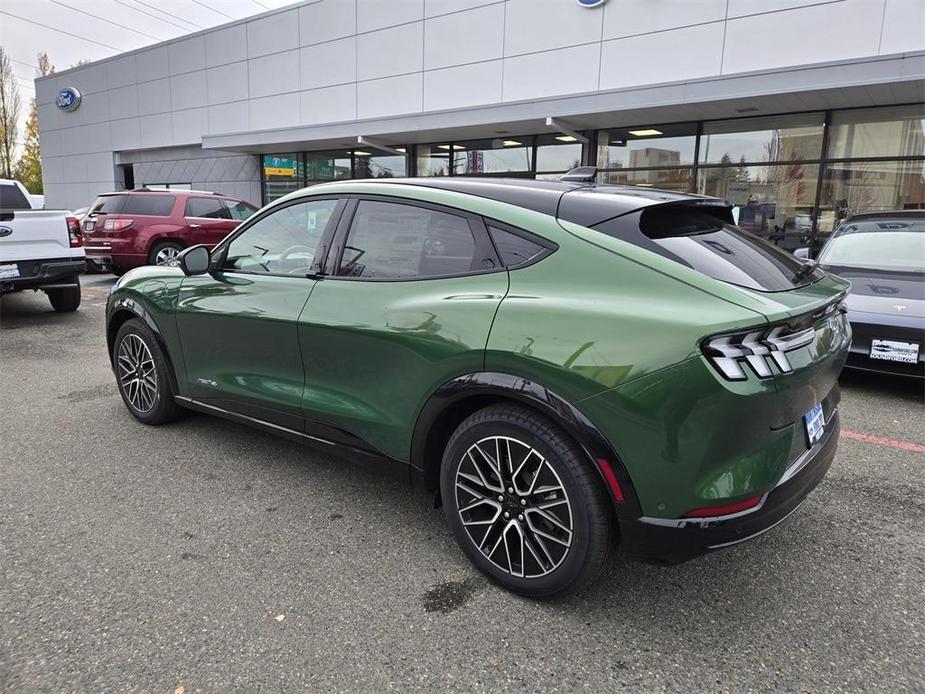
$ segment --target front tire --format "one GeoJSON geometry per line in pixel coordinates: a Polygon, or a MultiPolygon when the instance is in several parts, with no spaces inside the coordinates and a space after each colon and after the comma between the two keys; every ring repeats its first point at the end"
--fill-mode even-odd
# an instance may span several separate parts
{"type": "Polygon", "coordinates": [[[78,309],[81,302],[81,291],[79,283],[79,279],[75,278],[77,285],[72,287],[66,287],[50,289],[45,290],[51,305],[56,312],[72,312],[78,309]]]}
{"type": "Polygon", "coordinates": [[[180,413],[180,409],[174,400],[175,392],[168,374],[169,364],[153,332],[143,323],[136,319],[130,319],[121,326],[116,336],[113,356],[114,368],[120,393],[125,404],[133,416],[145,424],[158,425],[173,421],[180,413]]]}
{"type": "Polygon", "coordinates": [[[461,423],[446,445],[441,470],[441,494],[448,523],[461,549],[477,567],[491,579],[518,594],[535,598],[552,598],[576,592],[596,578],[604,566],[614,543],[614,519],[607,494],[591,464],[576,443],[550,421],[526,408],[513,405],[495,405],[476,412],[461,423]]]}

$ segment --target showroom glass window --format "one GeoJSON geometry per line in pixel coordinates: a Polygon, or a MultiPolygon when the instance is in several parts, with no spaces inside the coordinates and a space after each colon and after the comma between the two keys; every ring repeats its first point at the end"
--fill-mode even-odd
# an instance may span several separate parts
{"type": "Polygon", "coordinates": [[[304,168],[302,157],[299,153],[291,153],[287,154],[271,154],[262,156],[263,186],[263,199],[265,203],[270,202],[298,189],[304,187],[304,168]]]}
{"type": "Polygon", "coordinates": [[[453,175],[487,175],[526,174],[532,170],[532,137],[499,136],[491,139],[454,143],[453,152],[453,175]]]}
{"type": "Polygon", "coordinates": [[[828,162],[823,171],[820,201],[819,230],[825,232],[832,230],[849,215],[861,212],[913,209],[925,209],[925,108],[916,105],[834,112],[829,130],[828,162]]]}
{"type": "Polygon", "coordinates": [[[554,179],[574,168],[581,166],[582,145],[574,136],[562,134],[548,134],[535,136],[535,166],[538,179],[554,179]]]}
{"type": "Polygon", "coordinates": [[[304,275],[308,274],[323,233],[337,206],[337,200],[323,199],[302,202],[285,206],[258,220],[230,242],[224,264],[225,269],[261,274],[283,274],[304,275]]]}
{"type": "Polygon", "coordinates": [[[317,152],[305,152],[305,165],[307,185],[329,181],[349,179],[353,177],[350,151],[340,150],[339,151],[317,152]]]}
{"type": "Polygon", "coordinates": [[[417,146],[417,176],[446,176],[450,174],[451,151],[453,145],[450,143],[439,143],[435,144],[426,144],[417,146]]]}
{"type": "Polygon", "coordinates": [[[824,113],[767,118],[749,118],[704,123],[701,141],[696,192],[727,199],[739,207],[739,226],[790,250],[805,245],[807,237],[812,231],[824,130],[824,113]]]}
{"type": "Polygon", "coordinates": [[[824,113],[769,118],[747,118],[704,123],[701,140],[699,161],[701,165],[749,163],[770,163],[813,160],[819,160],[822,152],[824,113]]]}
{"type": "Polygon", "coordinates": [[[407,204],[362,200],[357,207],[337,272],[338,276],[372,279],[405,279],[459,275],[478,269],[476,261],[476,243],[467,218],[445,212],[407,204]]]}
{"type": "Polygon", "coordinates": [[[653,187],[682,192],[690,191],[692,166],[695,160],[697,124],[677,124],[673,125],[643,126],[602,130],[597,133],[597,164],[599,171],[598,180],[604,183],[653,187]]]}
{"type": "Polygon", "coordinates": [[[404,154],[394,155],[376,152],[369,150],[354,150],[354,178],[360,179],[373,178],[388,178],[403,177],[407,175],[407,158],[404,154]]]}

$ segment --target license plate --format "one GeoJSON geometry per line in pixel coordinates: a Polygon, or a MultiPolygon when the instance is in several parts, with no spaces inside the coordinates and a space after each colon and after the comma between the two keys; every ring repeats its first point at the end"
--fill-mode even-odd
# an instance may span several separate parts
{"type": "Polygon", "coordinates": [[[84,230],[89,232],[94,230],[96,225],[95,222],[96,221],[88,220],[84,222],[84,230]]]}
{"type": "Polygon", "coordinates": [[[0,279],[16,278],[20,276],[18,265],[14,264],[8,264],[6,265],[0,265],[0,279]]]}
{"type": "Polygon", "coordinates": [[[908,363],[917,363],[920,346],[918,343],[881,339],[872,339],[870,354],[870,358],[908,363]]]}
{"type": "Polygon", "coordinates": [[[824,422],[823,409],[821,403],[816,405],[808,412],[803,416],[808,442],[810,447],[820,440],[824,431],[824,422]]]}

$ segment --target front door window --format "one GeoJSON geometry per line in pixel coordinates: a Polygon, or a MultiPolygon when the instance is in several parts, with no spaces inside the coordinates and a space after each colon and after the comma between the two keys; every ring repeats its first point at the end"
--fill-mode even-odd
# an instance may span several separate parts
{"type": "Polygon", "coordinates": [[[326,228],[331,221],[338,202],[334,199],[322,199],[297,203],[283,207],[258,220],[230,242],[224,262],[224,269],[262,274],[309,274],[317,250],[326,228]]]}

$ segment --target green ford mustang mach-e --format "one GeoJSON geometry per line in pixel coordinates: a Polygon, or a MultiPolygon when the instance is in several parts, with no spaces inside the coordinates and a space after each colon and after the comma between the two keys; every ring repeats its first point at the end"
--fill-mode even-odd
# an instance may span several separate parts
{"type": "Polygon", "coordinates": [[[210,253],[203,245],[186,249],[175,266],[133,269],[116,283],[107,306],[107,338],[120,393],[133,416],[147,424],[166,424],[187,407],[304,440],[337,445],[404,464],[441,502],[458,545],[482,572],[515,592],[539,598],[574,591],[599,573],[613,545],[647,560],[674,563],[762,534],[796,510],[830,467],[838,440],[838,380],[851,338],[842,303],[849,283],[803,263],[734,226],[731,204],[723,200],[645,189],[593,185],[581,171],[556,182],[457,178],[343,182],[320,185],[278,199],[244,223],[210,253]]]}

